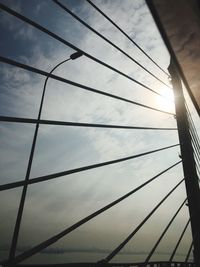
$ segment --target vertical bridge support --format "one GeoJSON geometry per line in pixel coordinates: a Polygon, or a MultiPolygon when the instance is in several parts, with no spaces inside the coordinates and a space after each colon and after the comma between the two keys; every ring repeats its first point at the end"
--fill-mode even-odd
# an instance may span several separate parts
{"type": "Polygon", "coordinates": [[[186,191],[188,199],[188,205],[191,222],[192,235],[194,244],[194,260],[196,265],[200,267],[200,192],[197,173],[196,170],[195,163],[190,135],[189,128],[189,124],[187,118],[185,105],[184,98],[181,81],[174,63],[171,59],[170,65],[168,69],[172,79],[172,83],[175,97],[175,102],[177,123],[180,146],[183,165],[183,168],[185,180],[186,191]]]}

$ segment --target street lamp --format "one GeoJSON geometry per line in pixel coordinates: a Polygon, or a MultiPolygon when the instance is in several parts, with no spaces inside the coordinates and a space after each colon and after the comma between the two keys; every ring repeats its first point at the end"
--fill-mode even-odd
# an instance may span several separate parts
{"type": "Polygon", "coordinates": [[[84,54],[80,51],[76,52],[72,54],[71,54],[69,58],[64,60],[56,65],[49,73],[50,74],[46,77],[43,89],[42,102],[40,103],[43,103],[44,93],[45,95],[46,85],[48,80],[50,76],[53,72],[53,71],[59,67],[61,65],[70,60],[74,60],[82,56],[84,54]]]}
{"type": "Polygon", "coordinates": [[[40,122],[45,93],[46,89],[47,82],[49,78],[53,71],[61,65],[70,60],[74,60],[78,58],[84,54],[80,51],[74,52],[76,53],[71,54],[69,58],[64,60],[56,65],[49,73],[46,78],[44,83],[42,95],[38,114],[37,121],[35,128],[35,130],[32,143],[31,150],[29,157],[28,165],[27,167],[25,181],[23,188],[19,206],[17,217],[14,230],[11,246],[9,256],[9,263],[11,263],[14,261],[17,245],[19,233],[23,212],[26,196],[28,186],[28,182],[30,175],[33,159],[38,133],[40,122]]]}

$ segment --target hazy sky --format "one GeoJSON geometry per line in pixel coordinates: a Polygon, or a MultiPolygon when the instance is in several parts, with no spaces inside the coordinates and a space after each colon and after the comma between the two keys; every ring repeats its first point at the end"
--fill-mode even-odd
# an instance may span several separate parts
{"type": "MultiPolygon", "coordinates": [[[[179,160],[179,146],[133,160],[67,176],[29,186],[18,243],[19,253],[43,241],[131,190],[179,160]]],[[[178,143],[177,131],[158,131],[101,129],[54,126],[40,126],[31,173],[31,178],[140,153],[178,143]]],[[[57,262],[94,261],[101,260],[131,233],[138,224],[183,176],[181,164],[160,177],[151,184],[103,214],[73,232],[41,253],[31,258],[28,262],[57,262]]],[[[174,116],[153,111],[99,95],[49,79],[42,114],[42,119],[139,126],[176,127],[174,116]]],[[[168,97],[172,91],[145,72],[134,63],[71,17],[50,0],[10,0],[0,1],[37,22],[87,52],[145,84],[168,97]]],[[[0,50],[2,55],[49,72],[58,63],[71,55],[75,51],[2,11],[1,16],[1,37],[0,50]]],[[[160,109],[174,112],[173,106],[151,92],[133,82],[83,56],[61,66],[55,73],[62,77],[160,109]]],[[[140,0],[107,1],[97,0],[96,4],[134,39],[150,55],[167,71],[170,59],[144,1],[140,0]]],[[[45,78],[1,63],[0,104],[0,115],[37,118],[39,103],[45,78]]],[[[24,179],[35,125],[1,123],[0,128],[1,139],[0,144],[1,171],[0,178],[1,184],[24,179]]],[[[183,183],[154,215],[113,261],[142,261],[151,249],[172,216],[186,197],[183,183]]],[[[127,39],[84,0],[62,0],[63,3],[93,27],[115,43],[159,77],[169,84],[168,78],[127,39]]],[[[21,188],[0,192],[1,214],[0,232],[2,237],[0,241],[0,254],[3,259],[7,257],[21,193],[21,188]]],[[[173,249],[188,219],[187,207],[184,207],[161,243],[152,259],[168,260],[173,249]]],[[[190,226],[177,252],[176,260],[183,260],[191,242],[190,226]]]]}

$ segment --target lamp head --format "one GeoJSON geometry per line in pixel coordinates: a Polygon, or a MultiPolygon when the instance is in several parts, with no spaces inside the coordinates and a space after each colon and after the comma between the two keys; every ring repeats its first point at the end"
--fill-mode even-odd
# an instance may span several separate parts
{"type": "Polygon", "coordinates": [[[82,56],[84,54],[80,51],[78,51],[70,55],[70,58],[73,60],[78,58],[82,56]]]}

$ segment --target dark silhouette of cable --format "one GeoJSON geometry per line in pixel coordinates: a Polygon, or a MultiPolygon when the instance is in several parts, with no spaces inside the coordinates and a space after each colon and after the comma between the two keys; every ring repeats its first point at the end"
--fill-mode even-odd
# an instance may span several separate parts
{"type": "Polygon", "coordinates": [[[200,151],[196,142],[192,133],[190,132],[191,139],[193,148],[193,152],[195,160],[195,163],[198,171],[199,173],[200,161],[200,151]]]}
{"type": "Polygon", "coordinates": [[[168,197],[174,192],[177,188],[185,179],[183,179],[174,187],[173,188],[155,207],[145,218],[135,229],[122,243],[118,246],[105,258],[105,262],[109,262],[112,258],[118,254],[121,249],[130,241],[133,237],[143,226],[147,221],[155,212],[168,197]]]}
{"type": "Polygon", "coordinates": [[[187,111],[188,124],[190,135],[191,140],[192,144],[193,151],[195,162],[198,178],[199,180],[200,174],[200,141],[199,136],[197,132],[196,127],[194,122],[190,111],[188,106],[186,102],[185,101],[186,113],[187,111]]]}
{"type": "Polygon", "coordinates": [[[194,140],[192,135],[191,137],[193,148],[193,153],[195,157],[196,165],[197,163],[200,167],[200,156],[199,151],[196,145],[196,142],[194,140]]]}
{"type": "Polygon", "coordinates": [[[98,7],[91,1],[89,0],[85,0],[92,6],[112,24],[125,36],[141,51],[144,55],[160,69],[163,73],[169,77],[171,76],[161,67],[144,51],[145,50],[140,47],[142,46],[140,46],[121,28],[109,17],[98,7]]]}
{"type": "Polygon", "coordinates": [[[200,183],[200,169],[197,165],[196,168],[197,166],[196,170],[197,169],[198,180],[200,183]]]}
{"type": "Polygon", "coordinates": [[[195,134],[194,128],[191,128],[190,130],[193,138],[193,142],[194,142],[198,150],[198,151],[200,155],[200,142],[198,140],[196,135],[195,134]]]}
{"type": "Polygon", "coordinates": [[[162,233],[152,249],[147,257],[143,266],[146,266],[148,263],[153,254],[161,241],[164,236],[175,219],[182,208],[185,204],[187,200],[187,198],[186,198],[175,213],[170,221],[162,233]]]}
{"type": "Polygon", "coordinates": [[[197,148],[193,149],[193,153],[194,157],[197,170],[199,173],[200,165],[200,157],[198,153],[197,154],[196,149],[197,148]]]}
{"type": "Polygon", "coordinates": [[[190,219],[189,219],[186,224],[184,228],[178,241],[173,251],[169,261],[172,262],[178,247],[183,237],[188,226],[190,222],[190,219]]]}
{"type": "Polygon", "coordinates": [[[98,63],[123,76],[152,92],[160,96],[165,98],[165,97],[149,87],[142,83],[138,81],[126,74],[108,64],[96,58],[91,55],[80,49],[74,45],[68,42],[59,36],[42,26],[26,17],[13,10],[6,6],[1,3],[0,4],[0,8],[10,14],[25,22],[41,31],[46,34],[57,40],[78,52],[82,53],[82,54],[88,58],[89,58],[97,63],[98,63]]]}
{"type": "Polygon", "coordinates": [[[198,177],[200,173],[200,163],[199,159],[196,155],[196,153],[194,153],[195,160],[196,168],[198,172],[198,177]]]}
{"type": "MultiPolygon", "coordinates": [[[[77,168],[65,171],[52,174],[38,177],[36,178],[32,178],[27,181],[28,184],[32,184],[49,180],[64,176],[70,175],[71,174],[80,172],[84,171],[101,167],[109,165],[114,164],[132,159],[140,157],[157,152],[171,148],[179,145],[179,144],[159,149],[135,155],[128,157],[118,159],[95,164],[77,168]]],[[[24,180],[20,180],[20,181],[10,183],[2,185],[0,185],[0,191],[8,190],[9,189],[19,187],[23,185],[24,184],[24,180]]],[[[177,163],[178,165],[181,161],[177,163]]]]}
{"type": "Polygon", "coordinates": [[[14,117],[4,116],[0,116],[0,121],[6,122],[25,123],[35,124],[38,123],[44,125],[64,126],[83,127],[105,128],[118,129],[124,129],[143,130],[156,130],[160,131],[165,130],[165,131],[172,130],[177,130],[177,128],[172,128],[152,127],[141,127],[137,126],[119,125],[99,124],[88,123],[74,122],[65,121],[51,120],[40,119],[40,120],[28,118],[14,117]]]}
{"type": "Polygon", "coordinates": [[[45,95],[47,82],[49,78],[51,73],[57,68],[64,63],[70,60],[71,59],[73,60],[83,55],[79,52],[77,52],[73,54],[67,59],[66,59],[58,64],[50,71],[45,80],[44,87],[43,85],[42,95],[40,103],[38,115],[33,138],[31,147],[31,151],[29,157],[27,169],[22,191],[19,207],[18,211],[12,240],[9,255],[9,263],[13,263],[11,262],[13,261],[15,256],[18,239],[21,222],[24,207],[25,201],[28,185],[28,181],[30,177],[30,173],[31,171],[34,153],[38,134],[39,126],[39,119],[40,121],[43,106],[44,98],[45,95]]]}
{"type": "Polygon", "coordinates": [[[185,260],[186,264],[188,262],[190,254],[191,254],[192,249],[193,245],[193,241],[192,241],[187,254],[185,260]]]}
{"type": "Polygon", "coordinates": [[[187,106],[186,107],[187,111],[187,115],[189,124],[190,128],[189,126],[191,132],[192,132],[194,138],[200,152],[200,140],[197,132],[196,127],[193,120],[190,112],[187,106]]]}
{"type": "Polygon", "coordinates": [[[198,142],[199,143],[200,143],[200,139],[197,131],[196,128],[195,124],[190,111],[188,106],[186,102],[185,101],[186,111],[187,109],[188,118],[194,130],[196,138],[197,138],[198,142]]]}
{"type": "Polygon", "coordinates": [[[69,14],[83,25],[88,29],[94,33],[102,39],[108,43],[113,47],[119,51],[124,55],[127,57],[141,68],[150,75],[158,81],[160,82],[171,89],[171,87],[155,75],[145,67],[132,57],[128,54],[122,49],[118,46],[108,39],[103,35],[88,24],[75,14],[64,5],[57,0],[51,0],[60,7],[66,12],[69,14]]]}
{"type": "Polygon", "coordinates": [[[195,137],[194,132],[190,127],[190,133],[191,139],[195,153],[197,154],[198,158],[200,158],[200,145],[195,137]]]}
{"type": "Polygon", "coordinates": [[[196,165],[196,167],[198,178],[199,183],[200,181],[200,169],[198,165],[196,165]]]}
{"type": "Polygon", "coordinates": [[[194,154],[196,166],[198,172],[199,174],[200,168],[200,162],[198,158],[194,152],[194,154]]]}
{"type": "Polygon", "coordinates": [[[185,102],[186,112],[187,112],[188,124],[190,133],[191,143],[192,141],[193,152],[195,160],[196,169],[199,182],[200,182],[200,141],[198,133],[194,122],[189,108],[187,104],[187,102],[185,102]]]}
{"type": "Polygon", "coordinates": [[[199,144],[200,142],[199,136],[195,125],[195,124],[190,113],[189,112],[188,118],[192,128],[193,128],[194,132],[195,132],[195,136],[198,141],[199,144]]]}
{"type": "Polygon", "coordinates": [[[16,61],[10,59],[2,56],[0,56],[0,61],[11,65],[14,66],[16,66],[20,68],[25,69],[32,72],[37,73],[44,76],[49,77],[55,80],[69,84],[73,86],[78,87],[84,90],[85,90],[98,94],[125,102],[135,105],[152,110],[166,114],[175,116],[174,115],[174,114],[169,112],[163,111],[159,109],[151,107],[147,105],[130,100],[116,95],[112,94],[93,88],[78,83],[61,77],[53,74],[49,74],[49,73],[44,71],[16,61]]]}
{"type": "Polygon", "coordinates": [[[192,141],[193,144],[196,148],[199,155],[200,153],[200,144],[198,142],[197,138],[195,136],[194,130],[192,128],[190,124],[189,123],[190,126],[189,131],[190,129],[190,134],[192,141]]]}
{"type": "Polygon", "coordinates": [[[200,166],[200,143],[197,131],[194,123],[190,112],[188,107],[186,103],[186,107],[188,120],[190,135],[193,147],[193,152],[195,156],[196,162],[196,164],[200,166]]]}
{"type": "MultiPolygon", "coordinates": [[[[14,262],[17,263],[22,261],[28,258],[42,250],[46,248],[60,239],[76,229],[82,225],[86,223],[95,217],[99,215],[122,201],[135,193],[154,180],[174,167],[180,163],[182,161],[180,161],[175,164],[169,167],[155,176],[136,188],[121,197],[107,205],[93,213],[74,224],[63,231],[59,233],[45,241],[34,247],[17,256],[16,257],[14,262]]],[[[175,186],[178,187],[178,186],[179,185],[175,186]]],[[[175,190],[175,189],[176,188],[172,189],[175,190]]]]}
{"type": "Polygon", "coordinates": [[[191,132],[189,132],[191,140],[192,145],[193,153],[195,157],[196,164],[200,164],[200,147],[197,140],[196,139],[194,135],[194,131],[192,129],[190,123],[189,126],[189,131],[191,132]]]}
{"type": "Polygon", "coordinates": [[[200,166],[200,155],[199,150],[196,145],[197,144],[193,141],[193,137],[191,138],[193,147],[193,153],[195,157],[195,159],[196,165],[200,166]]]}

